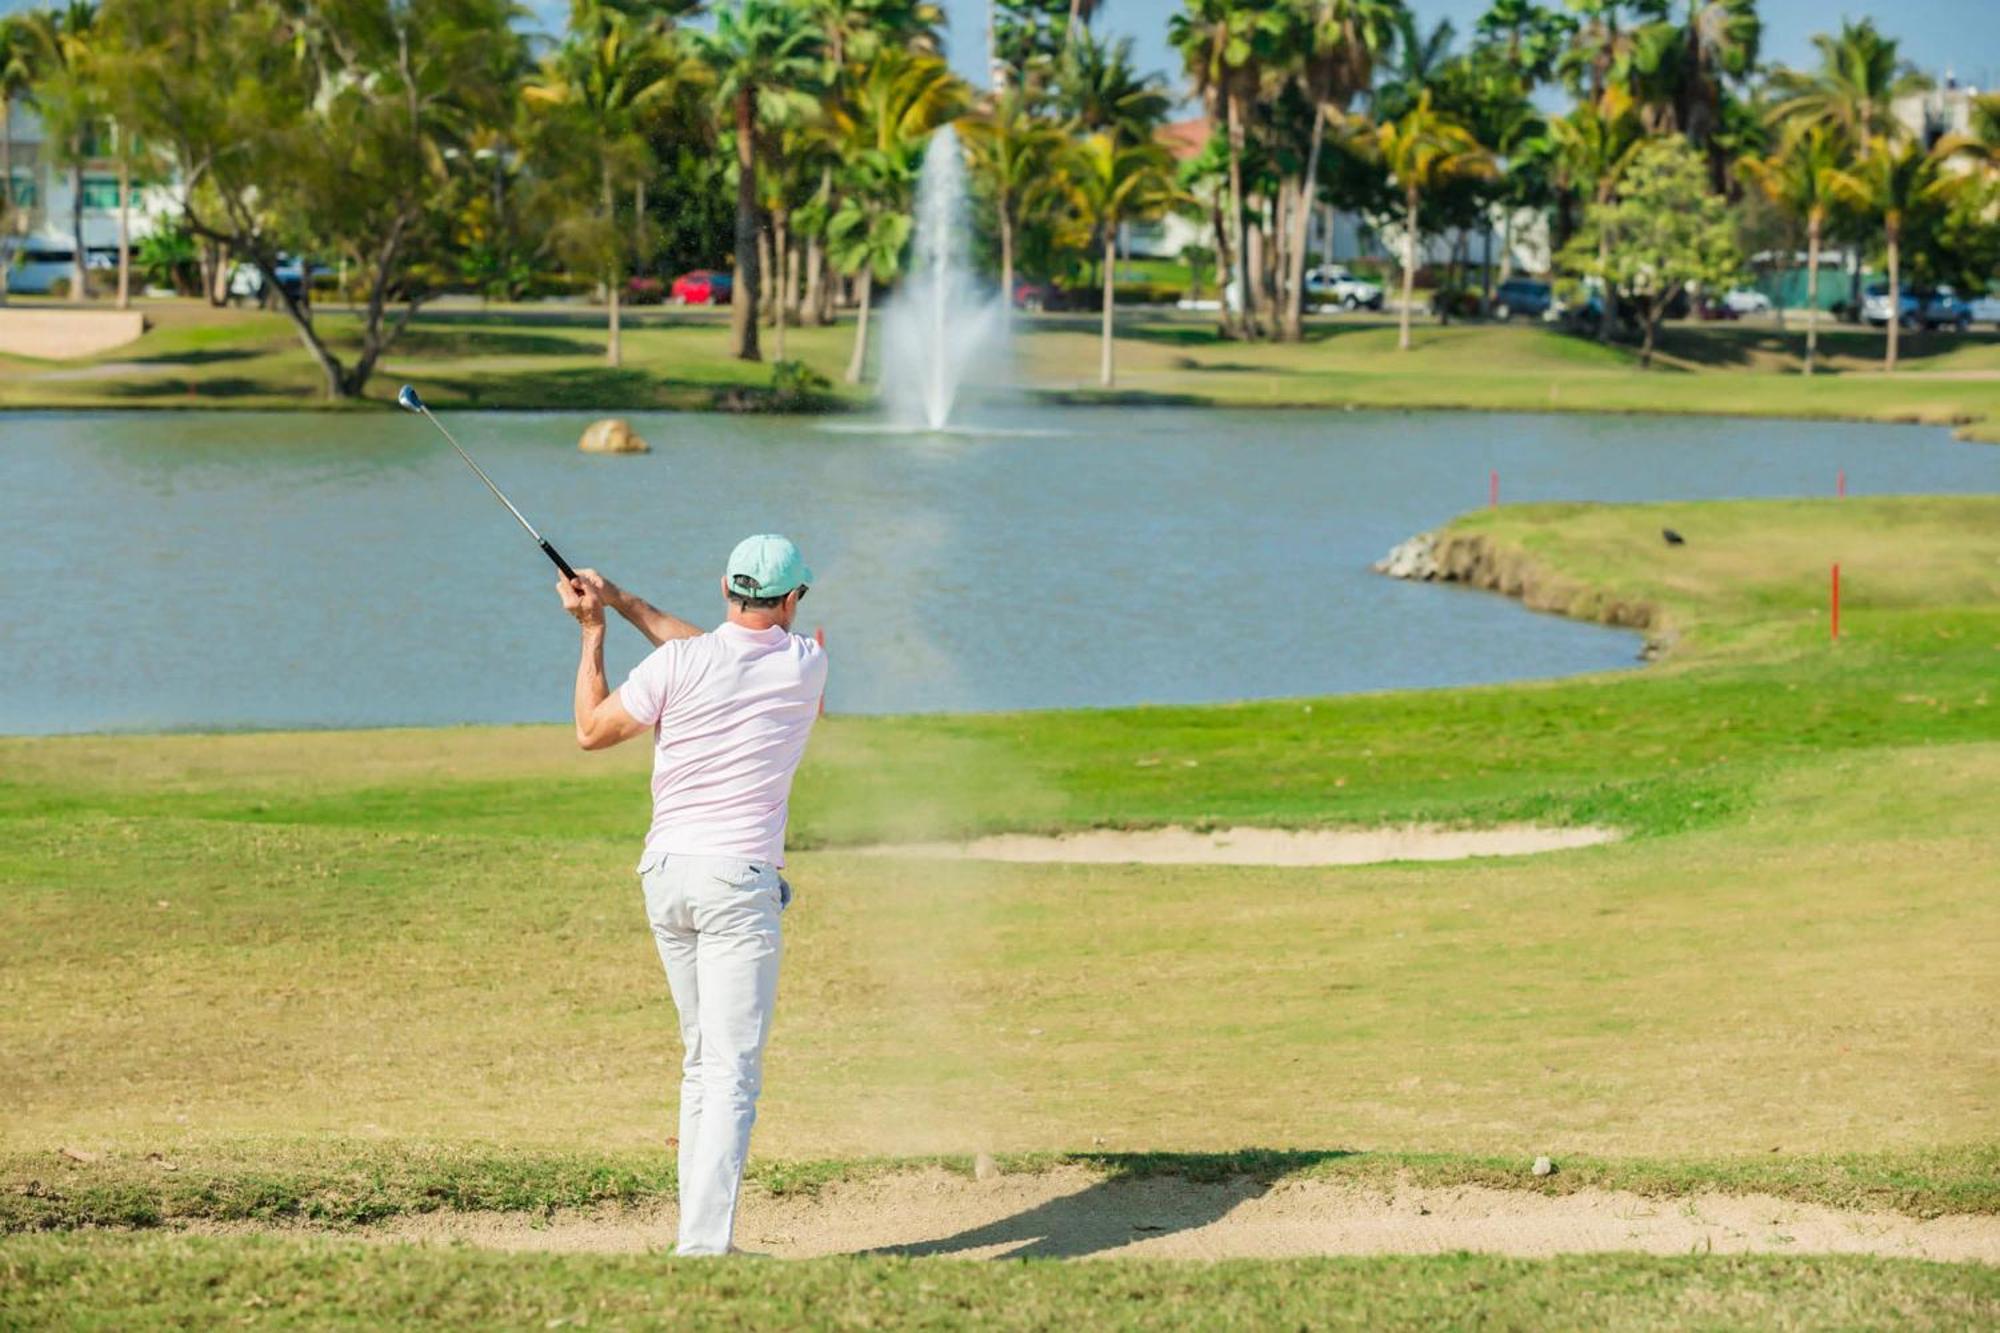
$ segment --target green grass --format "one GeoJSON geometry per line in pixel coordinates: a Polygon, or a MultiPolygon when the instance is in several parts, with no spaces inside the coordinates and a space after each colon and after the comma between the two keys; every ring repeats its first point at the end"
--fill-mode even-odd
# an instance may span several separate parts
{"type": "Polygon", "coordinates": [[[450,1327],[907,1328],[1303,1328],[1570,1327],[1684,1329],[1851,1327],[1960,1328],[1990,1325],[2000,1314],[2000,1269],[1863,1258],[1581,1256],[1542,1261],[1473,1256],[1229,1262],[1197,1266],[1140,1262],[977,1264],[882,1259],[673,1264],[657,1258],[524,1255],[290,1238],[218,1239],[84,1235],[16,1238],[0,1243],[0,1321],[11,1327],[190,1327],[245,1320],[267,1327],[364,1327],[417,1322],[450,1327]]]}
{"type": "MultiPolygon", "coordinates": [[[[1882,334],[1832,325],[1822,334],[1822,372],[1809,380],[1797,374],[1800,334],[1764,325],[1685,325],[1668,328],[1656,369],[1639,371],[1634,352],[1532,325],[1418,325],[1413,350],[1398,352],[1393,322],[1379,317],[1316,318],[1303,345],[1221,342],[1208,317],[1145,311],[1120,320],[1117,390],[1098,389],[1094,316],[1021,317],[1017,324],[1020,383],[1057,400],[1206,403],[1223,405],[1417,407],[1550,411],[1701,413],[1956,424],[1971,438],[2000,440],[2000,339],[1988,333],[1928,335],[1906,342],[1901,373],[1878,374],[1882,334]]],[[[499,307],[424,312],[385,360],[369,395],[384,404],[407,378],[440,407],[684,409],[709,407],[722,389],[768,387],[770,368],[729,359],[724,322],[713,313],[645,308],[629,312],[622,369],[604,365],[602,313],[576,307],[499,307]]],[[[318,373],[281,316],[174,302],[144,303],[154,327],[135,344],[72,364],[0,357],[0,407],[323,407],[318,373]]],[[[839,383],[854,332],[846,321],[835,327],[789,330],[787,353],[839,383]]],[[[355,322],[343,311],[321,317],[336,346],[352,346],[355,322]]],[[[840,385],[831,402],[859,406],[865,393],[840,385]]]]}

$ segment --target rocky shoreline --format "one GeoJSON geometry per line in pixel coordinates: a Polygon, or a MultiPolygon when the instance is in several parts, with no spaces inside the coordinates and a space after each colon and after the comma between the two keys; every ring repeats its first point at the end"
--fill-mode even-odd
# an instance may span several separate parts
{"type": "Polygon", "coordinates": [[[1398,544],[1369,568],[1387,577],[1418,582],[1460,583],[1515,598],[1531,609],[1646,632],[1641,657],[1652,661],[1670,649],[1674,635],[1664,623],[1658,608],[1649,602],[1625,598],[1554,575],[1538,567],[1525,552],[1499,544],[1483,533],[1446,531],[1422,532],[1398,544]]]}

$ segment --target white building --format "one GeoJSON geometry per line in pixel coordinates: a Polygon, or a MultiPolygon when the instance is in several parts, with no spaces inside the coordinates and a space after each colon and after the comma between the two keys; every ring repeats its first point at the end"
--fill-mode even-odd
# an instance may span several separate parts
{"type": "MultiPolygon", "coordinates": [[[[13,210],[0,226],[5,245],[0,257],[10,262],[9,288],[20,293],[46,292],[56,280],[69,278],[74,256],[73,208],[79,187],[82,193],[82,232],[87,264],[91,269],[115,269],[119,221],[119,182],[116,162],[104,157],[88,157],[79,172],[57,164],[32,103],[16,100],[10,108],[8,131],[11,153],[13,210]]],[[[172,218],[180,203],[171,182],[142,182],[134,179],[129,204],[130,241],[133,245],[172,218]]]]}

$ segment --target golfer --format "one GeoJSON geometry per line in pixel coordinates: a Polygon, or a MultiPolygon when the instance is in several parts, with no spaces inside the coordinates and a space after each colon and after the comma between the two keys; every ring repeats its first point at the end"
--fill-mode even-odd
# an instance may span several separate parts
{"type": "Polygon", "coordinates": [[[647,914],[667,974],[685,1048],[679,1122],[679,1255],[729,1254],[738,1195],[761,1084],[762,1057],[772,1020],[781,951],[780,915],[791,893],[780,875],[790,787],[817,713],[826,678],[826,658],[814,641],[789,632],[812,575],[791,540],[764,534],[740,542],[728,560],[723,581],[727,620],[709,633],[659,611],[590,570],[579,571],[580,587],[558,582],[563,606],[581,625],[581,655],[573,698],[577,741],[587,751],[609,747],[651,730],[654,738],[653,816],[639,868],[647,914]],[[602,653],[607,605],[657,645],[614,694],[607,686],[602,653]]]}

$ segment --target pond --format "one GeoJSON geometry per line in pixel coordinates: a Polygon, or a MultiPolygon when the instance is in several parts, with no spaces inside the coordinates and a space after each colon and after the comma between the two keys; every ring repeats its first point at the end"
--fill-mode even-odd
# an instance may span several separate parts
{"type": "MultiPolygon", "coordinates": [[[[691,620],[718,620],[720,563],[737,537],[766,529],[793,534],[818,572],[800,629],[824,625],[834,661],[828,707],[849,712],[976,710],[1224,700],[1500,681],[1633,665],[1638,636],[1527,612],[1497,596],[1380,579],[1366,565],[1402,538],[1485,502],[1489,470],[1499,471],[1505,501],[1830,494],[1842,468],[1854,494],[2000,489],[2000,451],[1923,428],[1694,418],[1022,407],[990,412],[990,429],[946,436],[880,434],[860,422],[658,414],[632,418],[656,451],[645,457],[583,457],[574,447],[584,415],[447,412],[447,423],[560,549],[691,620]]],[[[576,640],[540,555],[429,427],[406,415],[41,413],[0,416],[0,518],[11,566],[0,597],[0,732],[362,726],[566,719],[576,640]]],[[[642,656],[644,642],[620,624],[607,650],[614,682],[642,656]]]]}

